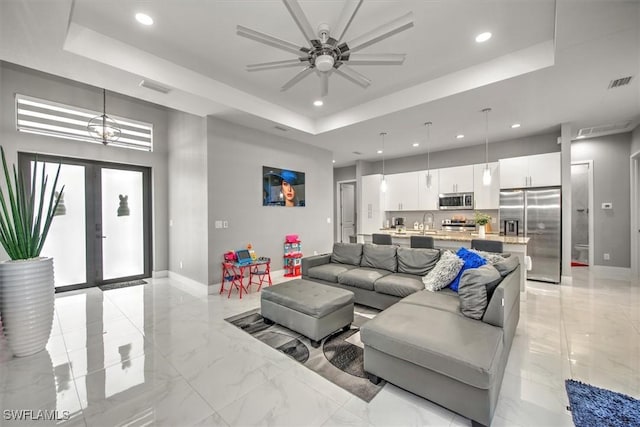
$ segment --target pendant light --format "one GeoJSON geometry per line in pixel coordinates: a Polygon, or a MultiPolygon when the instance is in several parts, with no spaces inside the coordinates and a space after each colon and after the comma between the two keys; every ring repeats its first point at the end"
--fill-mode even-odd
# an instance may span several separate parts
{"type": "Polygon", "coordinates": [[[103,88],[103,114],[95,117],[90,120],[87,126],[88,131],[90,136],[106,145],[111,142],[117,141],[121,134],[121,129],[115,120],[107,116],[106,111],[106,90],[103,88]]]}
{"type": "Polygon", "coordinates": [[[427,168],[426,183],[426,187],[430,189],[432,186],[432,177],[430,173],[430,128],[432,124],[432,122],[425,122],[424,124],[427,129],[427,168]]]}
{"type": "Polygon", "coordinates": [[[485,108],[481,111],[485,113],[485,126],[486,124],[485,133],[485,162],[486,160],[485,168],[483,172],[483,186],[487,186],[491,185],[491,173],[488,162],[488,145],[489,123],[489,118],[488,118],[491,108],[485,108]]]}
{"type": "Polygon", "coordinates": [[[382,179],[380,188],[381,192],[385,193],[387,189],[387,186],[385,174],[385,161],[384,144],[385,136],[388,134],[385,132],[381,132],[380,135],[382,138],[382,179]]]}

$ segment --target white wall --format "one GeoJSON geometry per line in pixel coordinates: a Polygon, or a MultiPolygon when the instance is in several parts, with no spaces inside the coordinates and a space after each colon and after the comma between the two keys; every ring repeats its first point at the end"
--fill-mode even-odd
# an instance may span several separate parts
{"type": "Polygon", "coordinates": [[[333,221],[327,224],[327,218],[331,219],[333,211],[333,173],[331,152],[288,139],[261,132],[214,118],[209,117],[207,121],[208,208],[209,252],[209,283],[219,283],[221,274],[220,263],[224,252],[245,247],[248,243],[252,243],[258,255],[272,258],[272,270],[282,269],[283,242],[286,234],[298,234],[302,242],[302,251],[306,255],[331,251],[333,241],[333,221]],[[262,166],[269,166],[305,172],[305,184],[306,206],[289,208],[269,206],[262,206],[262,166]],[[230,226],[226,229],[216,229],[213,222],[217,220],[226,220],[230,226]]]}
{"type": "Polygon", "coordinates": [[[640,125],[639,125],[632,131],[631,142],[631,148],[630,153],[632,154],[640,152],[640,125]]]}

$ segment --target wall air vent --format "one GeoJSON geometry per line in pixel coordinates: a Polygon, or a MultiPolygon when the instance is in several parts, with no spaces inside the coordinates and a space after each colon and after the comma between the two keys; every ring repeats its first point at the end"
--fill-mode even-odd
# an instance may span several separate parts
{"type": "Polygon", "coordinates": [[[578,136],[583,138],[606,135],[611,134],[619,133],[631,130],[631,121],[627,121],[619,123],[604,125],[594,127],[582,128],[578,131],[578,136]]]}
{"type": "Polygon", "coordinates": [[[631,82],[633,76],[626,76],[628,77],[624,77],[612,80],[611,81],[608,87],[608,89],[616,88],[619,87],[627,85],[631,82]]]}
{"type": "Polygon", "coordinates": [[[169,93],[171,90],[171,88],[164,86],[159,83],[149,80],[142,80],[139,84],[139,86],[159,92],[165,94],[169,93]]]}
{"type": "Polygon", "coordinates": [[[274,128],[283,132],[286,132],[290,130],[282,126],[277,125],[275,126],[274,127],[274,128]]]}
{"type": "Polygon", "coordinates": [[[362,152],[356,151],[351,152],[356,155],[362,155],[362,152]]]}

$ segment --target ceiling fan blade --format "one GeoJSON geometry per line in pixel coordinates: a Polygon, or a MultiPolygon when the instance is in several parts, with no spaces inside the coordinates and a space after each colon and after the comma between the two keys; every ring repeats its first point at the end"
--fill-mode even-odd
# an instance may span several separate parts
{"type": "Polygon", "coordinates": [[[283,2],[296,23],[306,39],[310,41],[318,38],[314,32],[310,24],[300,6],[297,0],[283,0],[283,2]]]}
{"type": "Polygon", "coordinates": [[[332,32],[333,33],[331,36],[338,41],[342,40],[343,37],[355,16],[358,10],[361,5],[363,0],[346,0],[343,8],[340,14],[339,20],[335,28],[332,32]]]}
{"type": "Polygon", "coordinates": [[[247,71],[258,71],[292,67],[299,66],[309,59],[307,58],[298,58],[296,59],[284,60],[254,64],[250,64],[246,66],[247,71]]]}
{"type": "Polygon", "coordinates": [[[371,84],[371,80],[366,77],[348,66],[343,64],[337,68],[334,68],[335,72],[356,84],[364,88],[366,88],[371,84]]]}
{"type": "Polygon", "coordinates": [[[306,53],[305,48],[300,47],[290,42],[276,38],[267,34],[238,25],[237,26],[237,34],[261,43],[299,55],[302,53],[306,53]]]}
{"type": "Polygon", "coordinates": [[[400,32],[412,27],[413,25],[413,13],[410,12],[386,24],[380,26],[342,45],[339,49],[343,52],[347,51],[352,52],[362,49],[400,32]]]}
{"type": "Polygon", "coordinates": [[[405,58],[405,54],[356,54],[349,55],[347,60],[349,65],[400,65],[404,62],[405,58]]]}
{"type": "Polygon", "coordinates": [[[309,66],[304,69],[298,73],[281,87],[281,91],[286,91],[308,75],[313,72],[313,67],[309,66]]]}
{"type": "Polygon", "coordinates": [[[320,73],[321,83],[321,97],[324,97],[328,95],[329,75],[330,71],[328,72],[322,72],[320,73]]]}

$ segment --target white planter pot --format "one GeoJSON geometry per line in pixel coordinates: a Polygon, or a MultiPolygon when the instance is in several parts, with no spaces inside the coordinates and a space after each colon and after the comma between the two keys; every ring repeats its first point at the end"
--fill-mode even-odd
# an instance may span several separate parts
{"type": "Polygon", "coordinates": [[[53,322],[55,293],[53,263],[53,258],[35,258],[30,260],[8,261],[0,263],[0,314],[4,331],[8,344],[14,355],[20,357],[34,354],[44,349],[49,339],[53,322]]]}
{"type": "Polygon", "coordinates": [[[478,237],[483,238],[487,237],[486,236],[486,226],[484,225],[479,225],[478,232],[478,237]]]}

